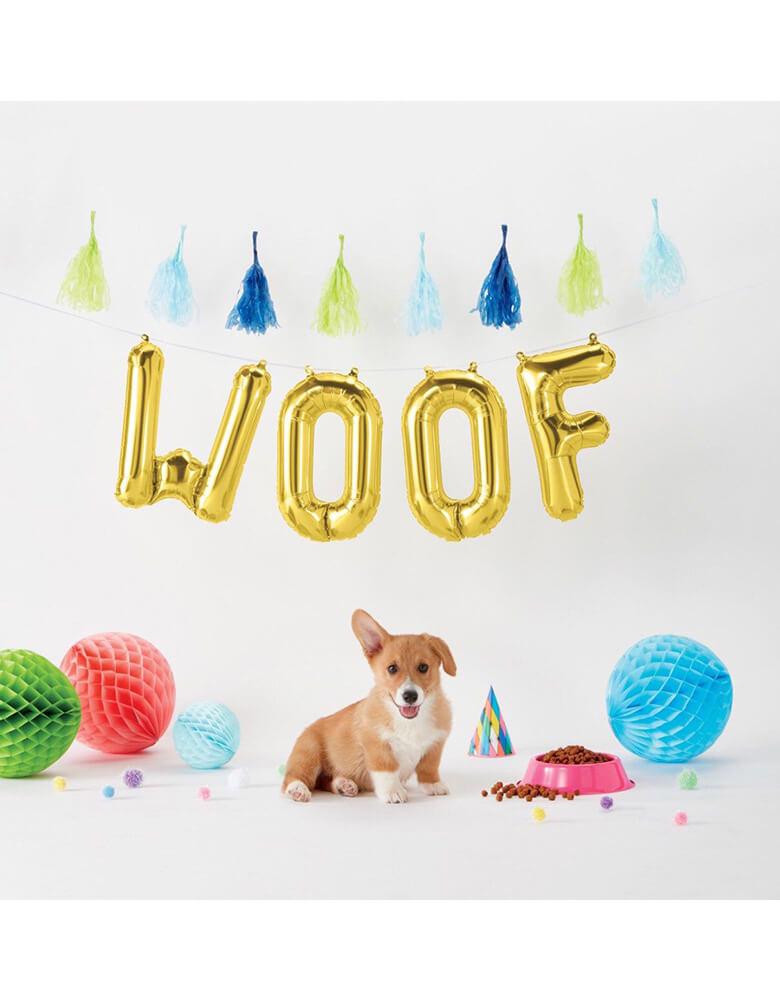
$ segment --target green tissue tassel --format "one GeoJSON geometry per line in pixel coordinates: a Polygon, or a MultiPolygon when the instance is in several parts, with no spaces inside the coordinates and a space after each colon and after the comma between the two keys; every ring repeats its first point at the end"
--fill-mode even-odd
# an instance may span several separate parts
{"type": "Polygon", "coordinates": [[[346,333],[355,334],[361,329],[361,322],[358,310],[358,295],[349,272],[344,262],[344,235],[339,234],[340,248],[336,263],[325,285],[319,304],[315,324],[316,330],[329,336],[339,336],[346,333]]]}
{"type": "Polygon", "coordinates": [[[105,309],[110,305],[110,295],[103,268],[103,262],[94,229],[95,211],[90,212],[90,234],[88,242],[78,250],[69,265],[58,294],[57,301],[68,305],[73,309],[93,312],[105,309]]]}
{"type": "Polygon", "coordinates": [[[585,246],[583,238],[583,215],[578,213],[579,237],[575,249],[563,268],[559,279],[558,300],[567,312],[581,317],[586,311],[597,308],[606,302],[604,295],[599,261],[594,251],[585,246]]]}

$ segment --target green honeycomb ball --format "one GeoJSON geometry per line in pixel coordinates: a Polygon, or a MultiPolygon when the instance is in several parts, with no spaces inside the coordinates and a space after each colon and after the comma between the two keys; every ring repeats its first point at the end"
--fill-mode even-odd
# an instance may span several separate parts
{"type": "Polygon", "coordinates": [[[77,693],[65,674],[44,657],[30,650],[2,650],[0,654],[0,778],[25,777],[42,771],[59,759],[73,742],[81,722],[81,707],[77,693]]]}

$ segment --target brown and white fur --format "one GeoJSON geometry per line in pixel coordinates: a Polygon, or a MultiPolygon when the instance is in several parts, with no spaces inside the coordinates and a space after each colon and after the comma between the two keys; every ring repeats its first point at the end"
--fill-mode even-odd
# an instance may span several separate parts
{"type": "Polygon", "coordinates": [[[290,798],[299,802],[309,801],[315,788],[351,797],[362,791],[373,791],[385,803],[407,802],[406,782],[415,773],[421,790],[430,796],[449,793],[439,774],[440,757],[451,728],[451,708],[440,684],[440,668],[454,677],[457,667],[446,641],[431,635],[391,635],[366,612],[358,609],[352,616],[352,626],[374,675],[374,686],[366,698],[313,723],[297,739],[287,763],[282,790],[290,798]]]}

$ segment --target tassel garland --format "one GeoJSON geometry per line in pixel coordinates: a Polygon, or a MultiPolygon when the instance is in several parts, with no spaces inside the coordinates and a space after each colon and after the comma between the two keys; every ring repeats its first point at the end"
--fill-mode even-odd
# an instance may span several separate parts
{"type": "Polygon", "coordinates": [[[329,336],[339,336],[346,333],[355,334],[361,329],[361,322],[358,310],[358,295],[349,272],[344,262],[344,234],[339,234],[340,249],[336,263],[324,287],[318,308],[314,325],[318,331],[329,336]]]}
{"type": "Polygon", "coordinates": [[[259,262],[257,248],[258,231],[252,231],[253,262],[243,278],[242,290],[238,300],[230,312],[226,322],[226,329],[235,328],[251,333],[264,334],[269,327],[279,327],[266,276],[259,262]]]}
{"type": "Polygon", "coordinates": [[[641,281],[645,296],[649,299],[658,294],[671,297],[679,292],[686,279],[685,267],[677,248],[660,229],[657,198],[652,198],[652,204],[654,215],[654,222],[650,241],[644,253],[641,264],[641,281]]]}
{"type": "Polygon", "coordinates": [[[438,289],[426,266],[425,249],[425,232],[419,234],[420,243],[418,271],[410,294],[407,310],[407,330],[410,335],[416,336],[424,332],[440,330],[442,325],[440,297],[438,289]]]}
{"type": "Polygon", "coordinates": [[[506,244],[508,225],[502,225],[502,244],[482,285],[477,306],[473,311],[478,311],[483,325],[498,328],[506,326],[513,330],[521,321],[521,296],[508,257],[506,244]]]}
{"type": "Polygon", "coordinates": [[[87,243],[80,248],[70,262],[58,294],[57,301],[67,305],[74,309],[93,312],[107,309],[110,303],[110,295],[104,272],[102,259],[95,233],[94,223],[96,214],[94,210],[90,212],[90,235],[87,243]]]}
{"type": "Polygon", "coordinates": [[[581,316],[587,311],[597,308],[606,302],[604,295],[599,261],[594,251],[585,246],[583,238],[583,215],[578,213],[579,236],[575,249],[563,268],[559,279],[558,298],[560,303],[570,314],[581,316]]]}
{"type": "Polygon", "coordinates": [[[178,325],[183,326],[190,322],[194,314],[194,299],[186,266],[183,260],[183,244],[186,226],[182,224],[177,248],[174,253],[159,265],[152,280],[148,293],[147,306],[152,315],[159,319],[178,325]]]}

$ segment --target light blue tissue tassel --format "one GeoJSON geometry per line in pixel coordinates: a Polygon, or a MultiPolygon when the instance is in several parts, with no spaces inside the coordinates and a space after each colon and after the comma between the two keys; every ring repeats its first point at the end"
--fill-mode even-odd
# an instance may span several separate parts
{"type": "Polygon", "coordinates": [[[677,294],[684,283],[686,276],[684,264],[676,247],[660,229],[657,199],[653,198],[654,223],[650,241],[644,253],[641,264],[641,281],[645,296],[649,299],[658,293],[668,297],[677,294]]]}
{"type": "Polygon", "coordinates": [[[194,300],[186,266],[183,260],[183,244],[186,227],[182,224],[177,248],[173,255],[165,260],[158,266],[149,289],[147,301],[148,309],[156,318],[182,326],[190,322],[194,314],[194,300]]]}
{"type": "Polygon", "coordinates": [[[492,264],[491,268],[482,285],[477,306],[473,311],[478,311],[483,325],[498,328],[506,326],[513,330],[521,321],[521,296],[508,257],[506,246],[507,226],[502,224],[502,245],[492,264]]]}
{"type": "Polygon", "coordinates": [[[442,326],[441,306],[438,288],[427,268],[424,248],[425,238],[425,233],[421,231],[420,236],[419,265],[416,277],[410,294],[407,311],[407,327],[409,335],[416,336],[424,332],[440,330],[442,326]]]}
{"type": "Polygon", "coordinates": [[[257,243],[258,231],[252,231],[253,262],[244,276],[241,293],[226,322],[226,330],[233,327],[252,333],[264,334],[268,327],[278,327],[277,319],[266,276],[258,260],[257,243]]]}

